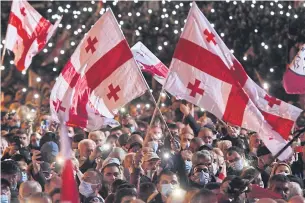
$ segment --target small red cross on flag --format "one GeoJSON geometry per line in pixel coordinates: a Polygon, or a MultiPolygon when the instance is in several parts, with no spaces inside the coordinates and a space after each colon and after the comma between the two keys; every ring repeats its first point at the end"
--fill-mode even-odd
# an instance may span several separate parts
{"type": "Polygon", "coordinates": [[[91,50],[92,55],[96,50],[95,46],[94,48],[95,45],[98,41],[96,37],[94,37],[92,41],[91,37],[90,36],[87,40],[88,44],[85,49],[87,53],[91,50]]]}
{"type": "Polygon", "coordinates": [[[24,16],[26,16],[25,9],[23,6],[20,10],[21,14],[24,16]]]}
{"type": "Polygon", "coordinates": [[[119,85],[114,88],[113,89],[113,84],[110,84],[108,87],[110,92],[107,94],[108,99],[111,100],[112,96],[114,98],[115,102],[119,99],[119,96],[116,94],[121,90],[119,86],[119,85]]]}
{"type": "Polygon", "coordinates": [[[267,102],[268,100],[268,104],[271,108],[275,105],[278,105],[278,107],[281,103],[281,101],[276,99],[276,98],[273,97],[266,94],[264,98],[267,102]]]}
{"type": "Polygon", "coordinates": [[[57,112],[60,110],[64,112],[66,108],[65,109],[62,105],[61,107],[62,102],[62,100],[61,102],[58,98],[57,101],[53,101],[53,104],[56,111],[57,112]]]}
{"type": "Polygon", "coordinates": [[[215,35],[211,32],[209,32],[206,28],[204,31],[204,35],[206,35],[206,39],[209,43],[211,40],[214,44],[215,46],[217,44],[214,38],[215,38],[215,35]]]}
{"type": "Polygon", "coordinates": [[[187,88],[191,90],[190,96],[195,97],[196,97],[196,94],[203,95],[204,91],[204,90],[199,87],[201,82],[202,81],[200,81],[197,79],[195,79],[195,83],[193,84],[192,85],[189,81],[187,88]]]}

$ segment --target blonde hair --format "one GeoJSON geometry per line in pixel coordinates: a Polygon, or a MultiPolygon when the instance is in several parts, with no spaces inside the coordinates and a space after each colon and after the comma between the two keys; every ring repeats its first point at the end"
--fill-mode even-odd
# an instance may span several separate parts
{"type": "Polygon", "coordinates": [[[270,176],[271,178],[274,174],[275,176],[276,170],[277,170],[279,166],[286,166],[289,170],[290,174],[292,174],[292,173],[291,169],[289,165],[283,162],[279,162],[281,163],[277,163],[273,165],[272,170],[270,176]]]}

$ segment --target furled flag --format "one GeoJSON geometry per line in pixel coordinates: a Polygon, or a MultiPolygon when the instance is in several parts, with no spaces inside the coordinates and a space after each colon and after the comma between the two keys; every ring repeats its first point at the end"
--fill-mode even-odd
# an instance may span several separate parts
{"type": "Polygon", "coordinates": [[[56,21],[54,25],[44,18],[26,1],[16,1],[18,0],[12,2],[12,6],[6,35],[6,42],[5,44],[6,48],[14,52],[15,57],[14,62],[18,70],[21,71],[25,70],[31,65],[32,59],[38,52],[42,50],[57,28],[61,20],[61,18],[56,21]]]}
{"type": "Polygon", "coordinates": [[[289,64],[287,69],[283,77],[283,84],[285,91],[289,94],[305,94],[305,43],[301,48],[298,53],[295,57],[291,64],[289,64]]]}
{"type": "Polygon", "coordinates": [[[110,8],[95,24],[85,36],[63,69],[54,86],[51,93],[50,102],[52,116],[55,121],[64,122],[68,125],[72,126],[76,126],[90,130],[100,129],[104,125],[116,125],[118,124],[113,118],[118,109],[135,98],[143,94],[148,88],[143,76],[135,61],[125,38],[110,8]]]}
{"type": "Polygon", "coordinates": [[[131,49],[132,52],[134,57],[142,71],[149,73],[161,84],[163,85],[167,76],[168,72],[168,68],[141,42],[137,42],[131,49]]]}
{"type": "MultiPolygon", "coordinates": [[[[274,155],[285,145],[292,127],[301,110],[291,105],[277,99],[269,95],[249,78],[244,69],[229,50],[200,10],[194,2],[191,8],[184,28],[174,54],[166,84],[164,86],[165,90],[211,112],[220,119],[235,125],[241,126],[252,131],[256,131],[265,144],[274,155]]],[[[293,152],[289,147],[286,152],[279,157],[282,160],[287,158],[293,152]]]]}

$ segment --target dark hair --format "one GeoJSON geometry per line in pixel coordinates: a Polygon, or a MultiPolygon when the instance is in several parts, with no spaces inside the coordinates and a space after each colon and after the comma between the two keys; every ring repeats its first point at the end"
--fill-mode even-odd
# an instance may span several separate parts
{"type": "Polygon", "coordinates": [[[1,185],[4,185],[10,188],[10,183],[7,179],[1,178],[1,185]]]}
{"type": "Polygon", "coordinates": [[[109,135],[106,140],[106,144],[110,139],[114,139],[117,140],[119,138],[117,136],[113,134],[114,135],[109,135]]]}
{"type": "Polygon", "coordinates": [[[280,174],[276,174],[278,175],[274,175],[270,178],[269,182],[269,186],[274,182],[278,181],[277,182],[285,183],[290,182],[289,178],[287,176],[280,174]]]}
{"type": "Polygon", "coordinates": [[[23,161],[27,162],[28,160],[24,155],[20,154],[14,154],[11,158],[12,160],[17,161],[23,161]]]}
{"type": "Polygon", "coordinates": [[[116,127],[115,127],[111,129],[110,128],[110,133],[114,131],[121,130],[122,130],[122,126],[118,126],[116,127]]]}
{"type": "Polygon", "coordinates": [[[146,182],[141,184],[140,183],[139,190],[139,195],[138,193],[139,198],[145,202],[147,202],[148,197],[154,192],[156,191],[156,187],[155,184],[154,184],[150,182],[146,182]]]}
{"type": "Polygon", "coordinates": [[[137,190],[136,189],[136,187],[132,184],[128,183],[125,183],[120,185],[117,187],[117,191],[118,190],[125,188],[129,188],[137,190]]]}
{"type": "Polygon", "coordinates": [[[178,129],[178,127],[176,123],[168,123],[168,128],[171,129],[178,129]]]}
{"type": "Polygon", "coordinates": [[[85,139],[85,135],[82,133],[77,133],[79,134],[75,134],[72,139],[73,142],[77,142],[77,143],[84,139],[85,139]]]}
{"type": "Polygon", "coordinates": [[[16,161],[12,160],[3,160],[5,161],[1,161],[1,174],[7,174],[11,175],[13,174],[20,173],[21,170],[20,169],[16,161]]]}
{"type": "Polygon", "coordinates": [[[111,192],[114,193],[115,193],[117,189],[120,185],[128,183],[126,180],[118,179],[117,179],[112,183],[111,188],[112,188],[111,192]]]}
{"type": "Polygon", "coordinates": [[[160,181],[162,176],[164,175],[168,176],[172,176],[177,175],[175,173],[168,169],[163,169],[165,170],[162,170],[158,177],[157,182],[158,184],[160,181]]]}
{"type": "Polygon", "coordinates": [[[51,132],[46,132],[48,133],[45,133],[44,137],[43,135],[40,141],[40,146],[44,146],[42,145],[45,144],[47,142],[51,141],[55,142],[58,146],[60,146],[59,142],[59,138],[55,133],[51,132]]]}
{"type": "Polygon", "coordinates": [[[288,179],[289,177],[290,182],[295,182],[299,184],[301,188],[304,188],[304,184],[302,180],[302,179],[299,178],[293,175],[287,175],[288,179]]]}
{"type": "Polygon", "coordinates": [[[221,183],[215,182],[210,182],[206,184],[204,188],[209,190],[220,189],[221,183]]]}
{"type": "Polygon", "coordinates": [[[236,176],[237,175],[229,175],[226,177],[225,178],[222,182],[221,184],[225,183],[225,182],[233,180],[236,176]]]}
{"type": "Polygon", "coordinates": [[[211,191],[207,189],[202,189],[200,190],[194,195],[190,201],[190,203],[201,203],[203,199],[207,199],[205,198],[212,196],[216,196],[216,194],[215,194],[211,191]]]}
{"type": "Polygon", "coordinates": [[[121,203],[121,200],[126,196],[133,196],[137,197],[137,193],[135,189],[127,188],[122,188],[124,189],[119,189],[115,194],[114,203],[121,203]]]}
{"type": "Polygon", "coordinates": [[[129,135],[127,134],[123,134],[119,136],[121,137],[118,138],[118,142],[120,145],[122,147],[126,145],[128,141],[129,135]]]}
{"type": "Polygon", "coordinates": [[[27,136],[27,132],[25,130],[21,129],[20,129],[16,131],[16,135],[26,134],[27,136]]]}
{"type": "Polygon", "coordinates": [[[114,193],[110,193],[112,194],[109,194],[106,198],[104,203],[113,203],[115,198],[115,194],[114,193]]]}
{"type": "Polygon", "coordinates": [[[61,193],[61,189],[60,188],[56,188],[52,190],[49,194],[51,198],[56,194],[60,194],[61,193]]]}
{"type": "Polygon", "coordinates": [[[227,151],[226,156],[228,155],[232,155],[233,152],[237,152],[240,156],[244,157],[245,155],[244,150],[238,147],[232,146],[234,147],[230,147],[227,151]]]}
{"type": "Polygon", "coordinates": [[[95,179],[98,179],[99,182],[102,183],[103,179],[101,172],[93,168],[88,169],[86,172],[95,172],[96,174],[95,175],[95,179]]]}

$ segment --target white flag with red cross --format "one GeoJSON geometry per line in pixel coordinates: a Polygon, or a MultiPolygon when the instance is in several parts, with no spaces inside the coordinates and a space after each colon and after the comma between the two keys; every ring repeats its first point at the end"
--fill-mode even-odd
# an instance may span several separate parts
{"type": "MultiPolygon", "coordinates": [[[[302,110],[267,94],[265,90],[258,86],[246,73],[242,66],[229,50],[195,3],[193,3],[180,39],[176,47],[167,81],[164,86],[167,91],[209,111],[219,118],[234,125],[241,126],[252,131],[256,131],[265,144],[274,155],[287,143],[287,141],[290,131],[293,126],[296,119],[302,110]]],[[[280,157],[282,160],[291,155],[292,150],[289,147],[280,157]]]]}
{"type": "Polygon", "coordinates": [[[14,62],[18,70],[21,71],[25,70],[31,65],[32,59],[37,53],[41,51],[53,34],[57,28],[61,20],[61,18],[56,21],[54,25],[44,18],[26,1],[13,1],[6,35],[6,41],[5,45],[7,49],[13,51],[15,57],[14,62]]]}
{"type": "Polygon", "coordinates": [[[95,24],[85,36],[63,69],[54,86],[51,94],[50,101],[52,116],[56,121],[63,122],[71,126],[76,126],[90,130],[100,129],[104,125],[114,125],[119,124],[113,118],[118,109],[135,98],[143,94],[148,88],[142,74],[135,61],[125,38],[110,8],[95,24]]]}
{"type": "Polygon", "coordinates": [[[168,72],[168,68],[148,49],[142,42],[137,42],[131,49],[131,50],[136,61],[143,71],[151,74],[159,83],[163,85],[167,76],[168,72]]]}

